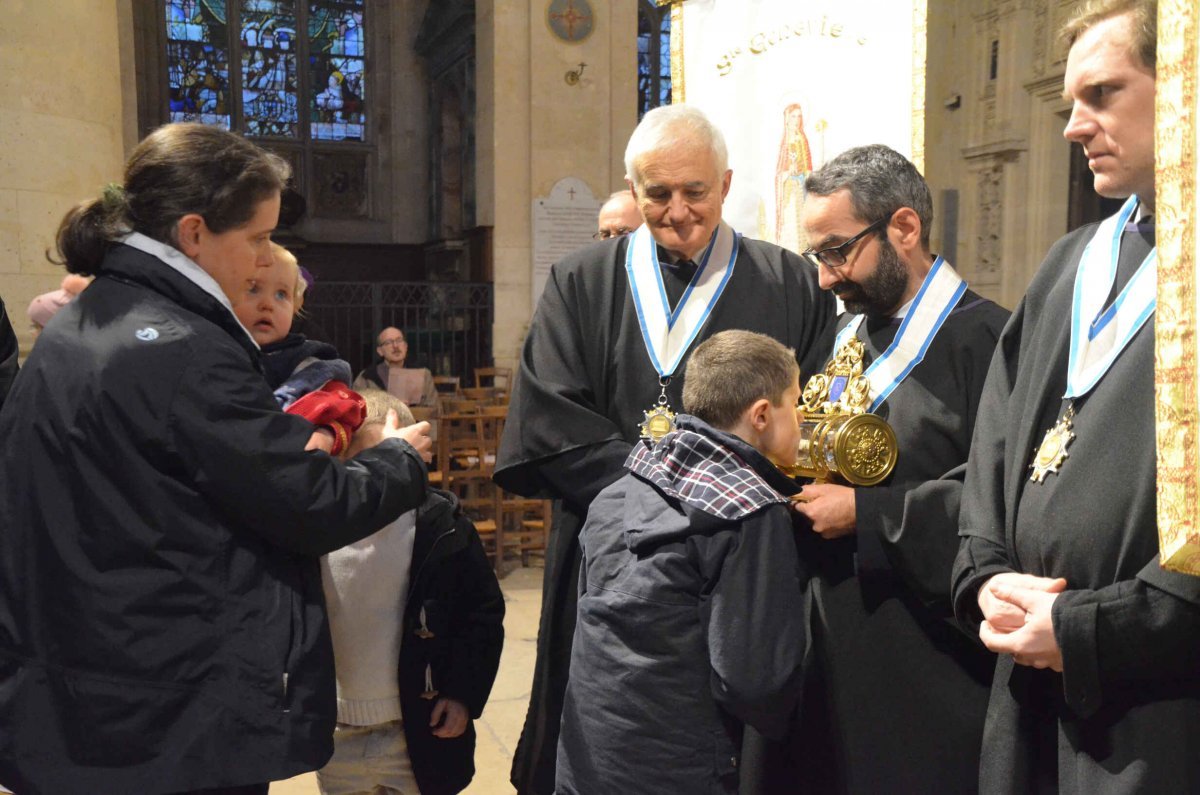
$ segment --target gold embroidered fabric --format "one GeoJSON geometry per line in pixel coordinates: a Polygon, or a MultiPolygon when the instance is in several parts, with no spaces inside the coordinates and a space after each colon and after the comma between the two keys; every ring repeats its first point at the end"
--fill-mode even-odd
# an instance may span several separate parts
{"type": "Polygon", "coordinates": [[[1156,106],[1156,231],[1158,287],[1155,319],[1156,339],[1156,418],[1158,497],[1158,523],[1161,564],[1168,569],[1200,576],[1200,476],[1197,465],[1197,432],[1200,426],[1196,331],[1197,327],[1197,203],[1197,94],[1197,36],[1200,31],[1200,9],[1194,0],[1159,0],[1156,106]]]}

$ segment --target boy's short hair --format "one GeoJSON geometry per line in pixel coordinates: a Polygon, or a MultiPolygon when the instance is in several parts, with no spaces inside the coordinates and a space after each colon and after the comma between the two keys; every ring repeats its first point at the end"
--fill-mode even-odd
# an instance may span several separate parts
{"type": "Polygon", "coordinates": [[[687,361],[683,394],[683,405],[686,412],[719,429],[727,429],[736,425],[743,412],[756,401],[765,398],[778,407],[785,391],[797,382],[799,370],[794,351],[768,336],[744,330],[727,330],[714,335],[696,348],[687,361]]]}
{"type": "Polygon", "coordinates": [[[399,422],[402,427],[414,424],[415,420],[409,407],[399,398],[386,391],[374,388],[367,388],[358,391],[366,403],[366,417],[361,427],[378,424],[382,425],[386,420],[387,411],[391,409],[397,412],[399,422]]]}

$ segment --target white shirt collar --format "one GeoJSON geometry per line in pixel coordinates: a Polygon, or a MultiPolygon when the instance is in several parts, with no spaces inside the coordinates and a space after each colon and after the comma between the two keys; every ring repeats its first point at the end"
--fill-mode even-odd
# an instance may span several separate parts
{"type": "Polygon", "coordinates": [[[124,244],[155,257],[189,280],[224,306],[256,348],[260,348],[250,332],[243,326],[234,313],[230,300],[213,277],[198,264],[176,248],[151,238],[141,233],[133,232],[119,240],[124,244]]]}
{"type": "Polygon", "coordinates": [[[892,320],[903,320],[915,301],[915,295],[914,298],[910,300],[896,311],[892,316],[892,320]]]}

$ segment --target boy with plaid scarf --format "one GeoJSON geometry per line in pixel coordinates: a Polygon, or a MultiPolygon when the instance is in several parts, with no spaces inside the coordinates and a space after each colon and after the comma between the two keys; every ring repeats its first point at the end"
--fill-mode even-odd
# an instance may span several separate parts
{"type": "Polygon", "coordinates": [[[801,435],[796,408],[800,396],[799,371],[793,351],[765,335],[735,330],[718,333],[696,348],[688,361],[683,392],[684,410],[674,430],[655,444],[636,445],[626,464],[629,473],[597,496],[579,537],[583,552],[577,620],[558,750],[556,791],[562,793],[737,792],[743,727],[747,723],[768,737],[782,737],[799,697],[809,642],[802,588],[807,578],[796,552],[788,496],[800,489],[775,466],[794,463],[801,435]]]}

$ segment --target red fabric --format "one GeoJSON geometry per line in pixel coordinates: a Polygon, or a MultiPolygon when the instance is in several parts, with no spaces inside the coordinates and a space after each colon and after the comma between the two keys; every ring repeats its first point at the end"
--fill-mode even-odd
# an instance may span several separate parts
{"type": "Polygon", "coordinates": [[[286,409],[286,413],[303,417],[317,426],[327,426],[334,432],[334,446],[331,453],[336,455],[343,451],[349,442],[350,435],[362,425],[366,415],[366,405],[363,397],[351,389],[343,382],[332,380],[327,382],[319,389],[309,393],[298,399],[286,409]]]}

